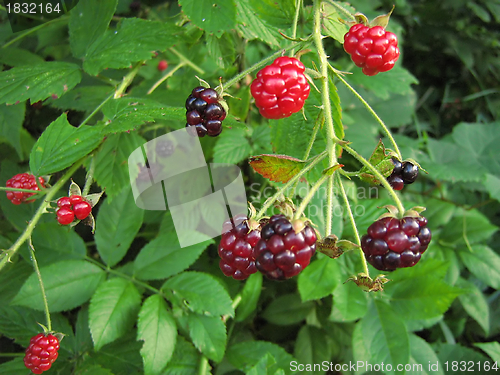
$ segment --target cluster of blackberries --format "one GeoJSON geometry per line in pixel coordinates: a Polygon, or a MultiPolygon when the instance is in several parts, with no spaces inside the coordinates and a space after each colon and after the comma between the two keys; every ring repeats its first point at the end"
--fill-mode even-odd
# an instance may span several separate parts
{"type": "Polygon", "coordinates": [[[394,168],[391,174],[387,179],[389,183],[394,190],[402,190],[405,185],[412,184],[417,179],[419,171],[418,167],[412,163],[408,161],[402,162],[397,159],[393,157],[392,161],[394,164],[394,168]]]}
{"type": "Polygon", "coordinates": [[[226,116],[226,112],[219,102],[220,100],[218,93],[213,89],[200,86],[193,89],[186,101],[186,126],[191,135],[201,137],[208,135],[214,137],[219,135],[222,130],[222,122],[226,116]]]}

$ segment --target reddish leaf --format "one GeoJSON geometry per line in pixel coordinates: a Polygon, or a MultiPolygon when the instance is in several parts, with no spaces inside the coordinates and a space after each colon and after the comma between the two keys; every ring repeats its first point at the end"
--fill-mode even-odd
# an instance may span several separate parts
{"type": "Polygon", "coordinates": [[[264,154],[258,156],[250,157],[249,162],[251,166],[255,171],[271,181],[286,183],[304,167],[305,162],[289,156],[283,155],[274,155],[264,154]]]}

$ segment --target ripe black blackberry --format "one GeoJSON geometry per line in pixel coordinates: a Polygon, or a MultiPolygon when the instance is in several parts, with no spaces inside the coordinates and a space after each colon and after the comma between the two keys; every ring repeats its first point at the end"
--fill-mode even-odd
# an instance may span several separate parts
{"type": "Polygon", "coordinates": [[[309,265],[311,257],[315,254],[317,237],[314,230],[309,226],[297,221],[293,223],[288,220],[284,215],[275,215],[270,218],[269,223],[262,227],[261,238],[254,248],[255,259],[255,264],[258,270],[270,279],[278,280],[282,280],[290,278],[299,274],[303,269],[309,265]],[[293,225],[300,226],[298,233],[293,225]]]}
{"type": "Polygon", "coordinates": [[[394,168],[391,174],[387,179],[389,183],[394,190],[402,190],[405,185],[412,184],[417,179],[419,170],[417,166],[412,163],[408,161],[402,162],[393,156],[392,161],[394,164],[394,168]]]}
{"type": "Polygon", "coordinates": [[[201,137],[208,135],[214,137],[219,135],[222,130],[222,122],[226,116],[226,112],[222,105],[219,103],[220,99],[218,94],[214,89],[198,86],[192,90],[192,92],[186,101],[186,126],[191,135],[201,137]]]}
{"type": "Polygon", "coordinates": [[[221,259],[219,263],[220,268],[224,275],[231,277],[237,280],[244,280],[257,271],[255,264],[254,251],[254,247],[261,238],[260,227],[255,221],[249,221],[245,216],[238,216],[224,223],[222,237],[218,249],[218,253],[221,259]]]}
{"type": "Polygon", "coordinates": [[[374,267],[379,270],[386,271],[392,271],[398,268],[413,267],[420,259],[422,254],[426,251],[431,239],[431,233],[427,225],[427,219],[423,217],[411,217],[407,216],[399,220],[392,217],[385,217],[374,222],[368,229],[367,234],[362,237],[361,244],[362,249],[366,256],[367,261],[374,267]]]}

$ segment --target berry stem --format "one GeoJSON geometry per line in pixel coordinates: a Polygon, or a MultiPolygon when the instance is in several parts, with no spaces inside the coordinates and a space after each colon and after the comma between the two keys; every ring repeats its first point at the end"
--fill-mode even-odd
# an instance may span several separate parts
{"type": "Polygon", "coordinates": [[[341,12],[348,16],[351,20],[355,21],[355,18],[353,14],[343,7],[337,2],[331,1],[333,0],[328,0],[329,4],[335,7],[341,12]]]}
{"type": "Polygon", "coordinates": [[[333,203],[334,193],[333,188],[334,186],[333,175],[330,175],[328,179],[327,190],[327,209],[325,215],[325,236],[329,236],[331,234],[333,217],[333,203]]]}
{"type": "Polygon", "coordinates": [[[326,174],[324,174],[312,187],[302,201],[299,207],[295,213],[294,215],[294,219],[299,219],[302,215],[306,207],[313,197],[316,192],[319,188],[330,176],[326,174]]]}
{"type": "Polygon", "coordinates": [[[223,85],[223,91],[227,90],[230,87],[245,77],[249,74],[267,64],[283,54],[284,53],[294,48],[299,46],[301,47],[308,42],[292,42],[292,44],[278,51],[255,64],[241,72],[232,78],[223,85]]]}
{"type": "Polygon", "coordinates": [[[310,161],[310,164],[300,171],[294,176],[283,186],[270,198],[266,201],[260,210],[255,219],[257,222],[264,216],[266,212],[280,196],[282,196],[284,191],[294,184],[297,181],[306,173],[309,171],[317,164],[327,156],[326,150],[320,154],[319,154],[310,161]]]}
{"type": "MultiPolygon", "coordinates": [[[[340,174],[337,174],[337,182],[342,195],[342,196],[350,221],[355,236],[356,242],[361,247],[361,242],[358,229],[352,211],[347,194],[346,194],[345,190],[340,174]]],[[[364,253],[360,247],[360,252],[363,269],[364,273],[369,277],[369,271],[366,259],[364,253]]]]}
{"type": "MultiPolygon", "coordinates": [[[[292,39],[296,39],[298,22],[299,17],[301,8],[302,6],[302,0],[296,0],[296,9],[293,22],[292,29],[292,39]]],[[[295,48],[290,49],[289,57],[293,57],[295,53],[295,48]]]]}
{"type": "Polygon", "coordinates": [[[84,125],[101,109],[109,100],[113,98],[114,94],[115,93],[112,93],[102,102],[96,107],[92,113],[88,116],[84,120],[79,126],[80,127],[84,125]]]}
{"type": "Polygon", "coordinates": [[[334,67],[329,64],[329,66],[338,79],[343,82],[352,93],[357,97],[370,113],[371,113],[382,128],[384,132],[389,139],[392,145],[400,160],[403,160],[402,155],[395,140],[392,135],[392,134],[383,121],[366,101],[354,88],[350,85],[334,67]]]}
{"type": "Polygon", "coordinates": [[[185,61],[182,61],[179,63],[171,70],[166,74],[163,76],[148,90],[147,95],[149,95],[159,86],[166,80],[172,76],[175,72],[187,64],[185,61]]]}
{"type": "Polygon", "coordinates": [[[93,182],[93,178],[95,171],[96,165],[95,158],[96,157],[92,156],[88,172],[86,176],[86,178],[84,188],[82,192],[82,196],[86,196],[89,192],[92,184],[93,182]]]}
{"type": "Polygon", "coordinates": [[[4,187],[0,187],[0,191],[10,191],[17,192],[15,191],[21,192],[32,193],[35,195],[40,195],[45,194],[45,190],[41,190],[37,191],[37,190],[24,189],[16,188],[4,187]]]}
{"type": "Polygon", "coordinates": [[[191,61],[185,56],[181,53],[176,50],[175,48],[171,47],[170,50],[172,52],[180,59],[180,61],[184,63],[189,66],[199,74],[202,75],[206,74],[205,73],[205,71],[191,61]]]}
{"type": "Polygon", "coordinates": [[[341,146],[371,171],[375,175],[379,181],[387,190],[389,194],[393,200],[396,204],[401,218],[405,211],[404,207],[398,196],[384,176],[364,158],[352,148],[345,144],[342,144],[341,146]]]}
{"type": "Polygon", "coordinates": [[[121,83],[115,92],[113,98],[117,99],[121,98],[126,90],[132,82],[137,74],[139,70],[143,65],[145,61],[140,61],[135,65],[129,73],[124,76],[122,81],[121,83]]]}
{"type": "Polygon", "coordinates": [[[83,163],[87,157],[84,157],[70,167],[60,180],[59,179],[55,185],[48,189],[45,199],[40,205],[33,217],[22,234],[10,248],[4,252],[3,256],[0,261],[0,271],[2,270],[12,257],[18,251],[20,247],[31,235],[42,214],[46,212],[46,209],[50,202],[56,194],[83,163]]]}
{"type": "Polygon", "coordinates": [[[209,362],[206,356],[202,355],[200,359],[198,371],[198,375],[208,375],[210,370],[210,367],[209,362]]]}
{"type": "Polygon", "coordinates": [[[48,331],[50,332],[52,331],[50,313],[48,303],[44,286],[41,274],[35,254],[35,250],[32,243],[31,236],[28,238],[28,242],[30,250],[30,257],[32,261],[33,266],[38,279],[40,288],[42,293],[42,297],[44,305],[44,310],[46,318],[46,322],[48,331]]]}

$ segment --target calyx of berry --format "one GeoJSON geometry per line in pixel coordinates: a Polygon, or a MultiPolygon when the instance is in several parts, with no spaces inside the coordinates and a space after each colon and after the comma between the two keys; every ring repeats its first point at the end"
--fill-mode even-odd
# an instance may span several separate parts
{"type": "MultiPolygon", "coordinates": [[[[391,159],[398,156],[395,152],[389,149],[386,149],[381,139],[379,142],[373,152],[369,159],[369,163],[376,169],[385,177],[390,176],[394,168],[394,164],[391,159]]],[[[379,179],[375,176],[371,170],[364,165],[358,173],[358,175],[361,180],[369,183],[378,185],[380,183],[379,179]]]]}
{"type": "Polygon", "coordinates": [[[360,249],[360,246],[350,241],[346,240],[339,240],[337,236],[332,234],[322,239],[317,241],[317,250],[322,253],[333,259],[340,257],[345,251],[355,250],[360,249]]]}
{"type": "Polygon", "coordinates": [[[368,292],[372,292],[383,291],[383,285],[389,281],[389,279],[385,278],[385,275],[380,275],[373,279],[364,273],[360,273],[356,276],[353,276],[346,280],[345,285],[348,281],[352,281],[358,285],[363,291],[368,292]]]}
{"type": "Polygon", "coordinates": [[[359,12],[355,13],[354,16],[356,21],[345,22],[351,26],[355,24],[362,24],[369,27],[380,26],[384,28],[385,29],[389,23],[390,17],[395,8],[395,6],[394,5],[390,12],[386,14],[380,15],[376,17],[371,21],[369,21],[367,17],[363,14],[359,12]]]}

